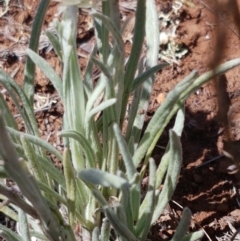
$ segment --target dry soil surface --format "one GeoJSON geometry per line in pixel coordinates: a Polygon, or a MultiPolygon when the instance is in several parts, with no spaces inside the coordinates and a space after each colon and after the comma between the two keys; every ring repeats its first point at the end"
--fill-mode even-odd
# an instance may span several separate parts
{"type": "MultiPolygon", "coordinates": [[[[190,207],[193,217],[190,230],[194,231],[204,229],[206,235],[202,240],[215,240],[230,231],[229,222],[236,230],[240,225],[240,208],[238,199],[239,173],[229,174],[228,168],[233,162],[222,155],[223,149],[232,154],[237,164],[240,135],[240,107],[239,103],[240,93],[240,66],[220,78],[211,81],[189,96],[186,102],[186,118],[184,131],[182,136],[183,156],[183,163],[178,185],[172,200],[164,213],[152,229],[149,240],[169,240],[175,230],[181,216],[182,207],[190,207]],[[214,158],[218,160],[207,163],[214,158]]],[[[178,5],[168,0],[156,0],[159,13],[169,14],[171,21],[179,20],[175,33],[175,37],[170,36],[168,41],[172,41],[182,48],[176,50],[173,56],[163,56],[159,61],[166,60],[171,64],[157,74],[148,112],[146,116],[146,124],[161,104],[170,90],[182,79],[195,69],[201,74],[221,63],[234,58],[240,57],[239,38],[240,31],[239,18],[240,1],[214,0],[194,0],[192,3],[185,1],[190,6],[184,5],[176,12],[172,12],[178,5]],[[182,49],[187,49],[187,53],[180,58],[182,49]]],[[[28,44],[31,26],[39,0],[10,0],[9,11],[0,20],[0,67],[13,76],[17,83],[22,84],[26,57],[25,50],[28,44]]],[[[40,130],[43,138],[48,140],[61,150],[62,144],[56,133],[61,130],[63,109],[61,102],[48,79],[37,68],[35,79],[35,89],[36,115],[40,130]]],[[[83,73],[85,68],[94,38],[92,23],[87,11],[79,10],[79,25],[77,37],[79,60],[83,73]]],[[[51,48],[47,49],[49,42],[43,37],[40,53],[58,73],[61,73],[61,64],[54,52],[51,48]]],[[[159,161],[163,153],[162,147],[166,146],[168,139],[168,130],[166,130],[160,139],[158,145],[154,151],[154,160],[159,161]]],[[[57,12],[57,3],[52,2],[46,15],[43,30],[47,28],[57,12]]],[[[122,15],[128,17],[134,15],[134,1],[119,1],[125,3],[122,8],[122,15]]],[[[3,94],[14,114],[18,115],[14,106],[6,93],[2,90],[3,94]]],[[[126,53],[131,49],[131,34],[126,36],[126,53]]],[[[169,21],[167,26],[161,25],[161,30],[169,34],[172,30],[169,21]]],[[[55,165],[61,169],[61,163],[54,159],[55,165]]],[[[19,126],[23,130],[21,120],[16,116],[19,126]]],[[[161,45],[162,50],[166,50],[166,45],[161,45]]],[[[160,21],[164,21],[162,16],[160,21]]]]}

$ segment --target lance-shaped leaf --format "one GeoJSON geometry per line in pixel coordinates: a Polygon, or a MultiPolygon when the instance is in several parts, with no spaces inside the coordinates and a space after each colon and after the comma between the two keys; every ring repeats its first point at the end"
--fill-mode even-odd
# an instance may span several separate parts
{"type": "Polygon", "coordinates": [[[134,79],[132,87],[132,91],[133,91],[142,84],[149,78],[155,74],[156,74],[156,72],[160,70],[169,65],[168,63],[161,63],[163,64],[159,64],[153,67],[152,67],[141,74],[134,79]]]}
{"type": "Polygon", "coordinates": [[[119,235],[127,239],[125,240],[137,241],[137,239],[135,236],[128,228],[119,218],[117,214],[113,211],[112,207],[109,206],[107,202],[99,191],[95,189],[93,189],[92,192],[95,197],[99,202],[102,206],[104,210],[105,214],[109,220],[111,224],[119,235]]]}
{"type": "Polygon", "coordinates": [[[86,119],[88,120],[94,115],[100,112],[116,103],[116,98],[111,98],[113,99],[109,99],[105,101],[104,101],[100,104],[94,108],[88,113],[87,112],[86,119]]]}
{"type": "Polygon", "coordinates": [[[84,77],[84,81],[83,84],[84,82],[85,91],[88,97],[88,99],[91,94],[93,90],[93,67],[94,65],[92,61],[90,61],[97,53],[97,49],[98,51],[96,44],[89,58],[89,60],[86,68],[84,77]]]}
{"type": "Polygon", "coordinates": [[[204,232],[202,231],[198,231],[191,233],[184,236],[185,237],[180,240],[182,241],[194,241],[201,240],[203,238],[204,234],[204,232]]]}
{"type": "MultiPolygon", "coordinates": [[[[159,188],[161,184],[168,166],[170,160],[170,156],[169,143],[167,144],[166,150],[162,158],[161,159],[160,165],[158,166],[156,176],[156,187],[159,188]]],[[[182,133],[182,132],[184,125],[185,115],[184,117],[185,111],[184,106],[182,106],[182,107],[177,113],[173,129],[180,138],[182,133]]]]}
{"type": "Polygon", "coordinates": [[[61,161],[62,161],[62,155],[50,144],[46,141],[36,136],[28,134],[23,133],[19,131],[13,130],[15,129],[9,128],[7,126],[7,129],[10,133],[11,134],[15,136],[19,137],[23,136],[25,139],[34,144],[40,147],[41,147],[47,151],[51,152],[53,154],[61,161]]]}
{"type": "MultiPolygon", "coordinates": [[[[44,17],[47,11],[50,0],[41,0],[40,4],[39,5],[33,22],[32,29],[29,46],[32,50],[37,52],[38,50],[40,34],[41,34],[42,25],[44,21],[44,17]]],[[[24,74],[24,91],[27,96],[29,101],[30,101],[30,106],[33,106],[34,85],[35,64],[32,61],[28,56],[26,63],[24,74]]]]}
{"type": "Polygon", "coordinates": [[[9,241],[26,241],[24,240],[18,235],[14,232],[8,228],[0,224],[0,236],[4,238],[9,241]]]}
{"type": "Polygon", "coordinates": [[[103,92],[106,85],[106,81],[105,79],[101,79],[95,87],[88,99],[86,107],[86,113],[90,112],[90,111],[92,108],[94,104],[101,96],[101,95],[103,92]]]}
{"type": "Polygon", "coordinates": [[[50,31],[46,31],[46,34],[52,45],[55,51],[55,52],[62,61],[62,56],[61,45],[58,38],[57,37],[57,36],[50,31]]]}
{"type": "Polygon", "coordinates": [[[161,214],[167,204],[170,200],[176,187],[179,174],[181,168],[182,160],[182,150],[181,143],[179,138],[173,130],[170,130],[169,135],[170,133],[170,155],[169,153],[170,161],[166,177],[163,187],[163,188],[158,198],[151,223],[153,224],[158,218],[161,214]]]}
{"type": "Polygon", "coordinates": [[[101,241],[109,241],[110,235],[111,226],[109,221],[108,218],[104,218],[102,223],[101,230],[101,241]]]}
{"type": "Polygon", "coordinates": [[[8,175],[12,177],[17,184],[20,189],[22,193],[31,203],[36,211],[42,223],[42,227],[47,237],[52,241],[56,241],[60,240],[59,237],[60,228],[59,223],[60,220],[55,219],[55,216],[53,216],[45,200],[42,196],[40,190],[34,177],[25,172],[25,171],[18,160],[16,152],[14,146],[11,141],[4,126],[4,122],[2,116],[0,116],[0,133],[1,131],[0,140],[0,152],[2,157],[4,161],[3,166],[8,174],[8,175]]]}
{"type": "MultiPolygon", "coordinates": [[[[146,155],[147,151],[150,153],[149,147],[151,146],[152,148],[153,141],[157,139],[156,135],[163,131],[169,121],[179,108],[179,97],[183,90],[185,90],[189,84],[189,82],[194,80],[197,76],[197,72],[193,72],[188,76],[185,78],[181,84],[177,85],[174,89],[170,91],[162,105],[159,107],[149,123],[147,128],[143,136],[135,153],[133,158],[134,160],[135,166],[137,166],[145,155],[146,155]]],[[[154,141],[154,146],[155,146],[155,142],[154,141]]]]}
{"type": "Polygon", "coordinates": [[[78,177],[83,181],[90,184],[95,185],[101,185],[104,187],[112,187],[118,189],[126,189],[130,188],[130,185],[128,181],[127,181],[123,178],[107,172],[96,169],[91,168],[80,171],[78,174],[78,177]]]}
{"type": "Polygon", "coordinates": [[[127,144],[122,135],[119,126],[115,123],[113,126],[113,128],[117,141],[120,151],[122,155],[123,159],[127,174],[128,180],[131,180],[136,172],[136,169],[133,162],[132,157],[128,149],[128,148],[127,144]]]}
{"type": "Polygon", "coordinates": [[[15,211],[13,207],[9,207],[14,205],[5,206],[6,203],[8,203],[8,199],[6,199],[6,197],[0,194],[0,198],[5,201],[1,202],[0,201],[1,208],[1,212],[5,214],[6,216],[11,218],[13,220],[17,222],[18,222],[18,216],[15,211]]]}
{"type": "Polygon", "coordinates": [[[94,64],[98,66],[102,72],[106,77],[109,81],[113,82],[113,79],[109,71],[108,65],[107,67],[103,62],[102,62],[95,58],[92,58],[91,60],[94,64]]]}
{"type": "Polygon", "coordinates": [[[185,207],[182,213],[182,217],[175,233],[171,240],[172,241],[177,241],[182,240],[182,239],[185,235],[188,230],[189,226],[190,226],[192,213],[191,213],[190,209],[186,208],[185,207]]]}
{"type": "Polygon", "coordinates": [[[76,183],[75,178],[74,169],[71,162],[70,154],[70,150],[66,147],[65,147],[63,155],[63,160],[64,174],[66,182],[67,198],[69,221],[70,225],[73,226],[74,224],[75,209],[76,191],[76,183]]]}
{"type": "MultiPolygon", "coordinates": [[[[8,126],[14,129],[18,129],[18,127],[15,119],[12,112],[10,110],[7,103],[2,94],[0,94],[0,110],[4,110],[4,114],[5,120],[8,126]]],[[[15,139],[12,141],[16,141],[15,139]]]]}
{"type": "MultiPolygon", "coordinates": [[[[64,12],[61,22],[57,26],[58,34],[60,43],[62,48],[63,62],[63,99],[62,99],[64,106],[65,110],[64,117],[64,130],[67,126],[67,128],[77,131],[82,134],[85,132],[85,126],[84,122],[85,114],[85,96],[84,91],[83,80],[80,67],[78,61],[76,41],[77,28],[78,10],[78,6],[67,6],[64,12]]],[[[85,160],[83,156],[83,151],[80,145],[74,139],[70,139],[70,147],[72,155],[72,160],[74,168],[78,171],[85,168],[85,160]]]]}
{"type": "Polygon", "coordinates": [[[124,44],[122,39],[121,34],[116,28],[114,24],[109,17],[106,16],[102,14],[98,13],[93,13],[92,15],[93,17],[101,20],[106,28],[110,31],[113,37],[116,42],[120,52],[121,51],[124,49],[124,44]]]}
{"type": "Polygon", "coordinates": [[[149,180],[148,191],[145,198],[147,202],[146,201],[146,205],[142,206],[141,205],[142,212],[141,216],[139,218],[138,223],[137,221],[136,232],[137,236],[141,238],[139,239],[142,241],[146,240],[147,235],[149,231],[151,225],[151,221],[153,214],[153,213],[155,206],[155,198],[156,200],[155,193],[156,173],[156,166],[154,160],[151,158],[149,162],[150,169],[149,176],[149,180]]]}
{"type": "Polygon", "coordinates": [[[158,140],[164,129],[170,120],[177,111],[182,105],[190,93],[195,90],[215,76],[220,75],[229,70],[239,65],[240,63],[240,58],[231,60],[208,72],[199,77],[196,71],[194,71],[182,81],[177,84],[174,89],[171,90],[163,103],[157,110],[150,122],[139,144],[139,148],[137,150],[134,155],[134,162],[136,166],[137,166],[145,155],[150,156],[158,140]]]}
{"type": "Polygon", "coordinates": [[[26,50],[28,55],[32,60],[43,72],[49,79],[53,85],[54,87],[57,91],[61,99],[63,98],[62,87],[62,81],[60,77],[59,76],[49,64],[49,63],[40,56],[30,49],[28,49],[26,50]]]}
{"type": "Polygon", "coordinates": [[[36,122],[32,106],[30,104],[28,99],[26,95],[22,89],[7,73],[0,69],[0,82],[4,87],[14,102],[22,118],[23,118],[26,129],[28,132],[37,136],[39,135],[39,133],[36,122]]]}
{"type": "Polygon", "coordinates": [[[21,236],[22,237],[24,241],[31,241],[29,230],[29,227],[26,213],[22,210],[19,207],[18,211],[18,215],[19,221],[18,226],[19,224],[19,229],[21,236]]]}
{"type": "MultiPolygon", "coordinates": [[[[132,48],[126,68],[126,70],[124,78],[124,84],[123,101],[121,113],[121,120],[120,125],[123,122],[126,110],[129,94],[131,94],[134,77],[137,69],[138,63],[139,60],[141,55],[141,51],[143,44],[145,32],[146,14],[146,0],[139,0],[138,2],[137,0],[136,18],[135,22],[134,31],[133,41],[132,48]]],[[[151,27],[154,27],[154,23],[153,26],[151,27]]]]}
{"type": "Polygon", "coordinates": [[[99,229],[100,228],[96,227],[93,229],[92,236],[92,241],[100,241],[100,234],[99,229]]]}
{"type": "Polygon", "coordinates": [[[39,184],[40,189],[48,195],[53,197],[53,198],[59,202],[60,202],[66,206],[67,205],[67,201],[60,195],[54,190],[47,185],[43,183],[38,181],[38,186],[39,184]]]}
{"type": "Polygon", "coordinates": [[[46,176],[41,167],[39,160],[37,160],[36,154],[33,147],[32,148],[31,142],[30,144],[22,134],[21,139],[21,140],[24,150],[26,158],[27,156],[28,162],[28,163],[32,172],[32,175],[36,176],[36,178],[46,184],[47,182],[46,176]]]}
{"type": "Polygon", "coordinates": [[[95,165],[95,161],[94,152],[92,149],[90,144],[86,138],[80,133],[76,131],[70,130],[66,131],[63,131],[58,134],[61,136],[75,139],[82,147],[85,153],[87,162],[87,166],[92,167],[96,166],[95,165]]]}
{"type": "MultiPolygon", "coordinates": [[[[15,192],[11,189],[13,188],[6,187],[0,184],[0,192],[1,196],[3,196],[5,200],[7,199],[13,204],[21,208],[26,213],[35,218],[38,218],[38,216],[35,210],[27,203],[15,192]]],[[[14,215],[12,214],[10,213],[10,215],[14,215]]],[[[8,209],[5,210],[8,211],[8,209]]]]}

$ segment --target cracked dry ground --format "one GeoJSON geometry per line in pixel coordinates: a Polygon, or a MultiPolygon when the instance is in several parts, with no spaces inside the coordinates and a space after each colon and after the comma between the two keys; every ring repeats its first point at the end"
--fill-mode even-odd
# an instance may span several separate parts
{"type": "MultiPolygon", "coordinates": [[[[240,227],[240,209],[234,188],[238,191],[239,181],[239,173],[232,175],[228,174],[227,167],[232,164],[230,160],[222,156],[223,143],[228,133],[235,146],[239,149],[240,129],[239,119],[240,115],[239,95],[240,83],[240,66],[226,73],[220,82],[225,84],[219,86],[213,81],[206,84],[190,96],[186,102],[186,122],[182,137],[183,155],[183,164],[176,192],[165,212],[154,226],[149,236],[150,240],[169,240],[175,230],[181,216],[182,207],[189,207],[193,214],[190,231],[198,230],[203,228],[207,234],[202,240],[216,240],[216,236],[220,237],[230,230],[228,222],[236,228],[240,227]],[[219,107],[220,99],[225,99],[230,110],[228,116],[228,126],[224,126],[219,114],[222,106],[219,107]],[[218,156],[218,160],[205,165],[200,165],[218,156]]],[[[193,69],[197,69],[201,75],[212,66],[240,56],[239,35],[239,30],[235,24],[232,10],[227,1],[221,0],[193,0],[194,6],[190,8],[185,6],[181,8],[180,17],[180,24],[177,29],[177,40],[187,47],[189,51],[178,63],[173,63],[157,74],[149,109],[146,116],[147,123],[155,111],[175,84],[189,74],[193,69]],[[216,53],[220,54],[216,60],[216,53]]],[[[0,20],[0,65],[7,73],[11,74],[18,83],[22,84],[25,59],[25,49],[28,43],[31,26],[35,11],[40,0],[10,0],[9,10],[0,20]]],[[[61,129],[63,109],[60,101],[48,79],[37,68],[35,79],[35,88],[36,116],[42,137],[49,140],[57,148],[61,150],[63,146],[60,140],[57,136],[57,132],[61,129]]],[[[84,71],[94,39],[91,20],[86,11],[80,10],[78,31],[77,38],[79,61],[82,70],[84,71]]],[[[49,46],[49,42],[43,36],[41,54],[57,72],[61,73],[61,65],[54,52],[49,46]]],[[[167,129],[162,136],[154,152],[154,159],[159,161],[163,153],[162,147],[166,146],[168,139],[167,129]]],[[[57,3],[51,3],[47,13],[43,29],[47,28],[57,12],[57,3]]],[[[119,1],[123,3],[122,10],[123,17],[134,15],[134,1],[119,1]]],[[[157,0],[158,11],[167,12],[171,10],[172,1],[166,0],[157,0]]],[[[20,127],[23,131],[22,124],[9,97],[2,88],[2,93],[16,117],[20,127]]],[[[3,215],[2,222],[9,226],[14,225],[3,215]]],[[[131,47],[130,42],[126,40],[126,53],[131,47]]],[[[61,163],[54,159],[56,167],[61,168],[61,163]]],[[[235,1],[240,6],[240,0],[235,1]]]]}

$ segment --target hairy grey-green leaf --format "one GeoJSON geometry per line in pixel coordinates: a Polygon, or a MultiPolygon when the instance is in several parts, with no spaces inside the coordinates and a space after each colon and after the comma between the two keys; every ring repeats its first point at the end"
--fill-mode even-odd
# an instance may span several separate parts
{"type": "Polygon", "coordinates": [[[182,161],[182,149],[180,140],[176,133],[172,130],[169,131],[170,137],[170,151],[169,156],[170,160],[164,184],[160,194],[158,197],[156,205],[151,223],[153,224],[158,218],[161,214],[167,204],[170,200],[175,190],[177,183],[178,177],[180,172],[182,161]]]}
{"type": "Polygon", "coordinates": [[[124,163],[126,170],[128,178],[128,180],[131,180],[136,172],[136,169],[133,162],[131,154],[128,149],[127,143],[126,142],[122,135],[121,131],[118,125],[115,123],[113,126],[113,128],[118,144],[120,151],[121,152],[124,163]]]}
{"type": "Polygon", "coordinates": [[[182,241],[194,241],[201,240],[203,238],[204,234],[205,233],[201,230],[202,231],[197,231],[186,235],[180,240],[182,241]]]}
{"type": "Polygon", "coordinates": [[[56,53],[61,60],[62,60],[62,56],[61,45],[58,38],[55,34],[50,31],[46,31],[46,34],[52,45],[56,53]]]}
{"type": "Polygon", "coordinates": [[[102,171],[98,169],[89,168],[81,171],[78,173],[78,177],[85,182],[94,185],[101,185],[105,187],[113,187],[118,189],[122,189],[129,188],[130,186],[130,184],[124,179],[120,177],[104,171],[102,171]]]}
{"type": "Polygon", "coordinates": [[[62,81],[60,77],[59,76],[49,64],[47,61],[30,49],[28,49],[26,50],[28,55],[32,60],[43,72],[50,80],[54,87],[57,91],[61,99],[63,98],[62,81]]]}
{"type": "Polygon", "coordinates": [[[190,210],[191,209],[185,208],[184,208],[182,213],[182,217],[174,235],[171,240],[172,241],[177,241],[182,240],[182,239],[185,235],[189,228],[191,222],[191,218],[192,214],[190,210]]]}

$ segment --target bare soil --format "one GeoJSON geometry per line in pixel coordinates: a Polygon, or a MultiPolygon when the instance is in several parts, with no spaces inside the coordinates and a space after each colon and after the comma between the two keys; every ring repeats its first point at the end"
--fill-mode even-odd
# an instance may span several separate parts
{"type": "MultiPolygon", "coordinates": [[[[223,149],[229,152],[233,157],[237,166],[239,162],[240,116],[240,107],[239,103],[240,93],[240,67],[237,67],[222,77],[211,81],[189,96],[186,102],[186,122],[182,137],[183,155],[183,165],[176,192],[165,213],[154,226],[149,236],[150,240],[169,240],[175,230],[181,216],[182,207],[189,207],[193,215],[191,231],[203,229],[207,234],[202,240],[214,240],[230,231],[229,222],[236,229],[240,227],[240,209],[238,202],[239,173],[230,175],[227,168],[233,164],[230,159],[222,155],[223,149]],[[206,162],[215,158],[219,159],[210,163],[206,162]]],[[[172,88],[195,68],[202,74],[219,64],[231,59],[240,57],[239,26],[239,16],[240,1],[213,0],[194,0],[191,8],[185,5],[181,8],[179,17],[180,23],[177,29],[176,41],[188,49],[188,53],[182,58],[177,60],[157,74],[149,108],[146,118],[147,122],[172,88]]],[[[17,83],[22,84],[24,73],[24,66],[26,58],[24,51],[28,43],[31,26],[39,0],[10,0],[9,10],[0,20],[0,67],[13,76],[17,83]]],[[[62,144],[56,133],[61,129],[63,108],[49,80],[37,68],[35,78],[36,106],[36,115],[40,130],[43,138],[48,140],[61,150],[62,144]],[[46,104],[46,110],[37,111],[46,104]]],[[[84,73],[89,54],[85,47],[90,48],[94,37],[91,20],[85,11],[80,10],[77,41],[79,48],[79,62],[84,73]]],[[[44,49],[40,52],[44,57],[58,73],[61,73],[61,65],[53,50],[48,52],[44,49]]],[[[159,141],[158,145],[154,151],[154,160],[159,161],[163,153],[161,146],[166,146],[168,139],[168,130],[166,130],[159,141]]],[[[43,29],[47,28],[57,12],[57,4],[52,2],[47,13],[43,29]]],[[[166,0],[157,0],[158,11],[167,13],[172,9],[172,1],[166,0]]],[[[14,106],[6,93],[3,94],[13,112],[17,114],[14,106]]],[[[130,9],[123,9],[123,15],[129,16],[135,13],[130,9]]],[[[126,51],[128,52],[132,44],[126,40],[126,51]]],[[[57,167],[62,167],[58,161],[54,160],[57,167]]],[[[19,123],[19,127],[22,128],[21,120],[16,117],[19,123]]],[[[129,4],[135,1],[125,1],[129,4]]]]}

